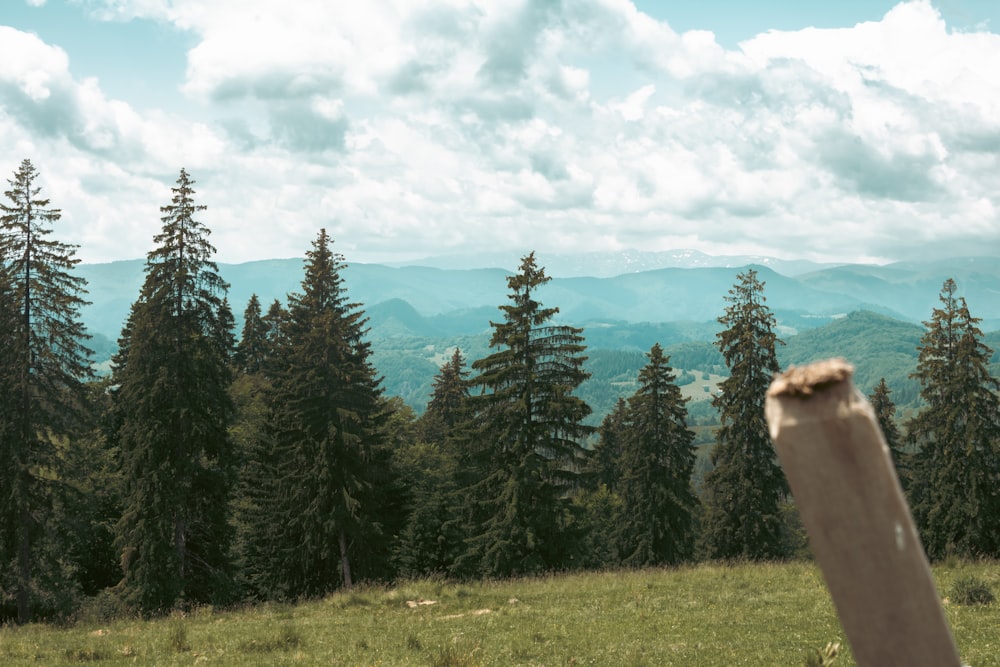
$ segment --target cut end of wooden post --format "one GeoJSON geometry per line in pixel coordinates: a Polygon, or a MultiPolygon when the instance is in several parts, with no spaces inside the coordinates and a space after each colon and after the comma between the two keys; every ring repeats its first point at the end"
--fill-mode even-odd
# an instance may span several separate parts
{"type": "Polygon", "coordinates": [[[774,381],[768,391],[765,409],[770,432],[817,562],[822,569],[858,667],[915,666],[960,667],[960,660],[917,532],[873,408],[852,383],[853,367],[843,359],[831,359],[788,370],[774,381]]]}
{"type": "Polygon", "coordinates": [[[819,391],[851,380],[854,369],[852,365],[842,358],[834,358],[799,367],[793,366],[777,378],[773,382],[767,393],[767,397],[777,397],[782,396],[802,398],[808,397],[819,391]]]}

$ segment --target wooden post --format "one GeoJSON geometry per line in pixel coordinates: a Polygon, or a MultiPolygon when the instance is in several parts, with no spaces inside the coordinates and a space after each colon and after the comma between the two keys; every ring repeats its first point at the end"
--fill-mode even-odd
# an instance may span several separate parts
{"type": "Polygon", "coordinates": [[[815,555],[833,599],[858,667],[917,666],[960,667],[960,662],[923,549],[873,409],[851,382],[853,368],[843,360],[835,359],[790,370],[775,380],[768,392],[765,407],[769,429],[815,555]]]}

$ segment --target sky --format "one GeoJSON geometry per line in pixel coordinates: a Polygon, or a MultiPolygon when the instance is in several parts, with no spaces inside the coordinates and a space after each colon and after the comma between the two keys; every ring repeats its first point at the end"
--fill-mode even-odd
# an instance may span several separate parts
{"type": "Polygon", "coordinates": [[[139,258],[148,252],[181,167],[191,175],[220,262],[303,256],[323,227],[349,262],[400,262],[427,256],[536,251],[542,266],[546,255],[596,251],[693,249],[716,255],[756,254],[788,259],[862,263],[1000,254],[1000,1],[984,0],[790,2],[785,0],[370,0],[340,4],[323,0],[0,0],[0,174],[9,180],[25,157],[37,167],[43,196],[63,212],[52,236],[79,246],[77,256],[87,263],[139,258]]]}

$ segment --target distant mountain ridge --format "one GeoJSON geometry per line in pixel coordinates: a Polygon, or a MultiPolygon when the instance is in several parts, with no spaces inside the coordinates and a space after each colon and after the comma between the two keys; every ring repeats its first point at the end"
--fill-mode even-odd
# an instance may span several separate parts
{"type": "MultiPolygon", "coordinates": [[[[984,331],[1000,328],[1000,258],[980,257],[936,261],[924,264],[846,265],[817,269],[795,276],[783,274],[763,264],[755,266],[766,285],[764,295],[787,333],[822,324],[832,317],[864,308],[916,324],[929,318],[944,280],[953,277],[975,316],[982,318],[984,331]]],[[[588,322],[627,323],[712,322],[723,312],[725,297],[744,267],[661,268],[606,277],[556,277],[543,288],[542,302],[560,307],[559,321],[580,326],[588,322]]],[[[469,332],[488,329],[490,320],[500,316],[498,307],[506,302],[508,270],[496,268],[460,269],[349,263],[343,274],[349,298],[371,312],[382,302],[404,301],[414,312],[396,312],[396,334],[416,335],[420,331],[469,332]]],[[[88,330],[115,340],[144,279],[144,259],[100,264],[80,264],[76,272],[87,280],[90,304],[81,313],[88,330]]],[[[219,264],[221,273],[231,286],[228,299],[238,319],[251,295],[257,294],[265,310],[274,299],[286,302],[287,294],[299,290],[303,268],[302,259],[275,259],[236,264],[219,264]]],[[[380,319],[372,317],[372,328],[376,329],[380,319]]],[[[540,257],[539,261],[544,267],[548,258],[540,257]]]]}
{"type": "MultiPolygon", "coordinates": [[[[817,266],[796,276],[781,273],[763,264],[754,265],[765,284],[766,301],[776,316],[779,336],[789,344],[778,349],[781,366],[840,355],[857,365],[857,385],[867,393],[880,376],[887,379],[898,403],[916,406],[918,387],[908,376],[915,368],[922,321],[929,320],[944,280],[953,276],[986,334],[986,343],[1000,352],[1000,258],[963,258],[918,264],[817,266]]],[[[596,424],[630,386],[652,344],[661,343],[677,368],[715,374],[726,373],[713,342],[726,295],[746,266],[663,267],[605,277],[557,276],[538,293],[544,304],[559,307],[558,321],[583,327],[592,378],[580,389],[595,410],[590,420],[596,424]]],[[[506,278],[512,271],[499,268],[447,269],[423,266],[393,266],[349,263],[343,275],[350,301],[361,304],[367,317],[375,367],[383,377],[386,394],[401,397],[418,412],[426,405],[435,374],[457,346],[470,362],[487,354],[491,322],[503,317],[499,307],[507,302],[506,278]]],[[[80,264],[77,273],[88,280],[91,304],[80,313],[89,331],[97,334],[90,344],[105,369],[124,321],[144,279],[143,259],[105,264],[80,264]]],[[[240,328],[243,310],[251,294],[257,294],[265,310],[275,298],[286,304],[288,294],[299,290],[303,272],[302,259],[278,259],[219,265],[221,274],[231,285],[228,297],[240,328]]],[[[708,403],[694,402],[691,407],[704,418],[708,403]]]]}
{"type": "MultiPolygon", "coordinates": [[[[793,276],[839,265],[834,263],[819,263],[806,260],[789,260],[757,255],[714,256],[692,249],[682,249],[667,251],[644,251],[633,249],[625,249],[618,251],[610,251],[568,254],[547,254],[543,257],[547,273],[554,277],[612,277],[628,273],[642,272],[665,268],[733,268],[751,265],[765,266],[780,274],[793,276]]],[[[477,253],[473,254],[433,256],[406,262],[385,263],[392,267],[419,266],[451,270],[491,267],[515,270],[522,257],[513,253],[477,253]]]]}

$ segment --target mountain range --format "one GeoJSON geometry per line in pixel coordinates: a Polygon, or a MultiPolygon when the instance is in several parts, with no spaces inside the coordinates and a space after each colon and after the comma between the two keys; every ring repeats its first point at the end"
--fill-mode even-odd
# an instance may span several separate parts
{"type": "MultiPolygon", "coordinates": [[[[767,303],[776,316],[779,335],[790,344],[779,352],[783,364],[808,362],[810,350],[822,356],[840,355],[863,364],[858,377],[868,383],[872,369],[895,378],[907,400],[915,400],[916,388],[907,376],[915,366],[922,321],[929,320],[945,279],[952,278],[985,332],[1000,330],[1000,257],[976,257],[882,265],[827,265],[760,258],[713,257],[691,251],[672,253],[610,253],[560,257],[551,270],[545,257],[536,258],[553,280],[538,291],[543,305],[559,307],[558,322],[583,327],[590,357],[605,363],[609,354],[629,353],[629,364],[641,366],[646,351],[657,341],[693,370],[721,372],[713,342],[726,297],[741,272],[751,265],[765,284],[767,303]],[[572,275],[586,264],[596,273],[612,273],[610,266],[623,269],[615,275],[572,275]]],[[[446,268],[455,258],[431,258],[414,265],[349,264],[342,273],[349,299],[364,307],[373,344],[373,362],[384,377],[387,394],[401,396],[419,410],[425,401],[434,375],[453,347],[460,346],[467,359],[477,359],[487,351],[491,320],[497,320],[508,297],[507,280],[519,260],[498,268],[446,268]]],[[[87,280],[90,304],[80,311],[100,363],[108,358],[144,278],[144,259],[100,264],[80,264],[76,272],[87,280]]],[[[220,273],[230,286],[228,297],[240,328],[243,310],[252,293],[257,295],[265,310],[275,298],[286,304],[288,294],[299,290],[303,272],[302,259],[275,259],[236,264],[219,264],[220,273]]]]}
{"type": "MultiPolygon", "coordinates": [[[[826,266],[799,273],[787,269],[782,273],[764,263],[752,265],[765,283],[765,295],[780,324],[791,332],[821,324],[834,317],[863,308],[907,321],[920,322],[929,318],[944,280],[953,277],[975,316],[982,318],[985,331],[1000,328],[1000,257],[975,257],[920,263],[826,266]]],[[[560,307],[559,321],[575,324],[597,321],[640,323],[714,321],[722,312],[725,297],[735,282],[737,274],[747,266],[704,266],[707,255],[693,255],[692,266],[658,268],[603,277],[565,276],[547,270],[554,277],[541,294],[545,304],[560,307]]],[[[422,265],[392,266],[373,264],[348,264],[343,274],[349,297],[372,313],[378,304],[404,302],[413,312],[400,303],[384,309],[395,325],[416,326],[422,334],[465,332],[486,329],[507,297],[506,277],[513,272],[508,268],[448,269],[422,265]]],[[[143,282],[144,259],[99,264],[80,264],[76,272],[87,280],[91,304],[82,310],[82,318],[90,331],[115,339],[143,282]]],[[[302,259],[275,259],[236,264],[219,264],[220,273],[230,284],[229,300],[238,320],[251,294],[256,293],[265,307],[299,288],[303,269],[302,259]]],[[[595,264],[610,264],[612,259],[587,255],[595,264]]],[[[732,258],[711,258],[718,263],[732,258]]],[[[795,263],[796,270],[808,264],[795,263]]]]}

